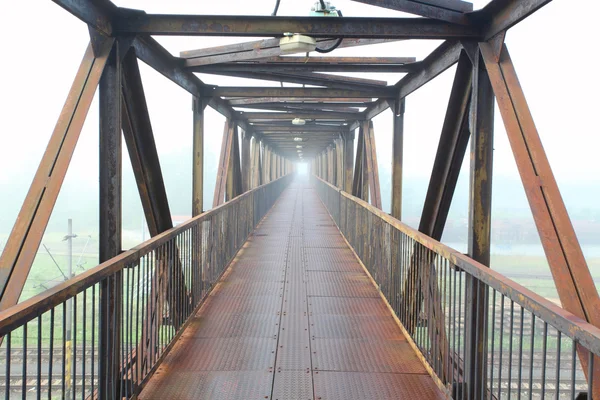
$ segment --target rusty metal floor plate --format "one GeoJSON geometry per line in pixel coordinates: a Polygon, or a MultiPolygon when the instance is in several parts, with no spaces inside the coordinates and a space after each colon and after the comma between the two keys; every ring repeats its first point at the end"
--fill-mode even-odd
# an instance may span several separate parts
{"type": "Polygon", "coordinates": [[[322,339],[316,338],[311,341],[313,354],[313,369],[321,371],[360,372],[425,374],[426,370],[406,340],[375,340],[353,339],[322,339]]]}
{"type": "Polygon", "coordinates": [[[178,367],[176,370],[159,369],[142,392],[139,400],[204,400],[261,399],[270,398],[273,380],[273,373],[260,371],[218,371],[188,372],[178,367]]]}
{"type": "Polygon", "coordinates": [[[315,398],[322,400],[372,399],[383,400],[395,400],[404,399],[411,400],[442,399],[446,398],[439,391],[432,380],[428,375],[398,374],[360,373],[321,372],[314,376],[315,398]]]}
{"type": "Polygon", "coordinates": [[[339,400],[372,399],[441,399],[441,394],[395,323],[379,294],[346,244],[312,187],[301,181],[295,181],[283,194],[233,261],[230,270],[226,273],[142,392],[140,399],[214,399],[339,400]]]}

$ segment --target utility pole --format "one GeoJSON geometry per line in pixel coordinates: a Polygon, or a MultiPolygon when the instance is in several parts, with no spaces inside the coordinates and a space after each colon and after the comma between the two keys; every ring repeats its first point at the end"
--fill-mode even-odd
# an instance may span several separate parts
{"type": "MultiPolygon", "coordinates": [[[[67,394],[70,394],[71,389],[72,367],[72,360],[73,356],[72,345],[72,327],[73,299],[68,299],[66,305],[66,330],[65,334],[66,348],[66,361],[65,374],[67,394]]],[[[67,236],[64,237],[63,241],[67,241],[67,245],[68,249],[67,253],[68,261],[68,266],[67,273],[65,277],[66,280],[73,278],[73,268],[72,264],[73,256],[73,239],[77,237],[77,235],[73,234],[72,225],[72,219],[68,219],[68,231],[67,236]]]]}

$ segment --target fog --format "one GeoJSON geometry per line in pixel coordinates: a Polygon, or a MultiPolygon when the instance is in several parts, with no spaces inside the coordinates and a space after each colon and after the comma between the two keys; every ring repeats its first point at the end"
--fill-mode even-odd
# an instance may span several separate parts
{"type": "MultiPolygon", "coordinates": [[[[598,161],[599,128],[595,118],[600,106],[600,78],[594,68],[598,60],[594,30],[600,4],[592,0],[555,0],[509,31],[506,40],[555,175],[595,278],[600,279],[600,209],[597,199],[600,194],[600,167],[598,161]]],[[[0,249],[5,244],[59,114],[89,39],[87,26],[51,1],[10,2],[3,9],[3,22],[0,26],[3,61],[0,65],[0,221],[0,249]]],[[[191,213],[192,120],[191,95],[144,64],[140,64],[147,100],[172,213],[176,221],[187,218],[191,213]]],[[[408,224],[417,227],[434,159],[455,69],[453,67],[406,99],[403,216],[408,224]]],[[[493,239],[495,255],[533,256],[540,275],[549,276],[541,248],[500,115],[496,109],[494,149],[493,239]]],[[[60,254],[64,247],[60,240],[66,229],[68,218],[73,218],[76,232],[93,237],[86,251],[90,255],[89,268],[97,251],[98,190],[98,104],[96,98],[91,108],[43,241],[60,254]]],[[[275,2],[238,0],[224,2],[120,0],[115,3],[123,7],[144,9],[149,12],[199,14],[243,14],[270,15],[275,2]]],[[[142,241],[143,214],[127,153],[123,146],[123,200],[124,244],[126,248],[142,241]]],[[[211,206],[224,119],[217,111],[207,108],[205,114],[205,209],[211,206]]],[[[336,50],[334,56],[414,56],[421,59],[442,42],[432,40],[415,40],[336,50]]],[[[450,213],[445,241],[462,250],[466,245],[466,222],[468,202],[468,155],[465,160],[450,213]]],[[[389,109],[374,119],[384,211],[389,211],[392,117],[389,109]]],[[[155,37],[159,42],[176,56],[180,51],[256,39],[207,37],[155,37]]],[[[406,16],[401,13],[349,1],[335,0],[334,4],[347,16],[406,16]]],[[[278,82],[263,82],[198,74],[203,81],[210,84],[279,86],[278,82]]],[[[307,15],[313,2],[282,0],[278,15],[307,15]]],[[[384,80],[393,85],[404,74],[346,74],[384,80]]],[[[509,268],[496,257],[491,267],[509,268]]],[[[475,8],[482,8],[488,1],[474,1],[475,8]]]]}

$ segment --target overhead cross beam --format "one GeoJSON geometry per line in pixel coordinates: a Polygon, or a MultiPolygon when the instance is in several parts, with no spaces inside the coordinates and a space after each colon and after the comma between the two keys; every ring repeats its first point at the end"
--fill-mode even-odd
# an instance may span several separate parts
{"type": "MultiPolygon", "coordinates": [[[[180,57],[186,59],[185,64],[186,67],[199,66],[204,66],[214,64],[261,59],[280,56],[282,52],[279,44],[280,38],[274,38],[257,41],[193,50],[180,52],[180,57]]],[[[394,39],[361,39],[347,38],[340,43],[338,48],[344,48],[367,45],[383,43],[395,41],[394,39]]],[[[318,38],[317,42],[318,48],[328,48],[336,44],[338,41],[326,38],[318,38]]]]}
{"type": "Polygon", "coordinates": [[[280,37],[286,32],[292,32],[316,37],[337,38],[410,39],[465,39],[479,37],[479,31],[475,27],[459,25],[437,20],[421,18],[404,18],[320,17],[282,17],[258,16],[200,15],[134,14],[121,16],[114,24],[114,30],[116,34],[143,35],[215,36],[280,37]]]}
{"type": "Polygon", "coordinates": [[[473,21],[483,28],[482,36],[484,40],[488,40],[513,26],[553,0],[494,0],[484,8],[472,14],[473,21]]]}
{"type": "Polygon", "coordinates": [[[416,1],[408,0],[352,0],[358,2],[418,15],[425,17],[431,18],[462,25],[469,25],[470,21],[468,17],[465,13],[473,10],[473,4],[467,2],[455,0],[420,0],[416,1]]]}
{"type": "Polygon", "coordinates": [[[228,63],[213,65],[185,68],[190,71],[200,73],[225,72],[248,72],[271,73],[275,72],[290,73],[325,72],[333,72],[388,73],[408,73],[413,72],[419,69],[420,62],[401,64],[357,64],[343,63],[339,64],[315,63],[309,61],[305,63],[285,63],[281,64],[273,63],[248,63],[244,62],[236,63],[228,63]]]}
{"type": "Polygon", "coordinates": [[[337,75],[332,75],[316,73],[305,73],[301,72],[289,73],[280,73],[279,71],[267,72],[232,72],[220,71],[217,69],[206,73],[216,75],[231,76],[235,77],[270,81],[296,83],[305,85],[324,86],[339,89],[359,90],[368,89],[376,89],[377,87],[386,86],[387,82],[383,81],[350,77],[337,75]]]}
{"type": "Polygon", "coordinates": [[[300,97],[322,98],[337,97],[360,98],[370,98],[393,97],[395,93],[391,88],[386,87],[371,89],[354,90],[321,88],[308,88],[254,87],[232,87],[216,86],[211,88],[205,87],[203,93],[206,97],[218,96],[237,97],[300,97]]]}
{"type": "Polygon", "coordinates": [[[267,121],[286,120],[290,121],[295,118],[306,119],[317,119],[334,120],[332,119],[343,120],[352,119],[353,115],[348,113],[324,112],[315,112],[311,113],[299,112],[243,112],[242,115],[250,122],[263,120],[267,121]]]}

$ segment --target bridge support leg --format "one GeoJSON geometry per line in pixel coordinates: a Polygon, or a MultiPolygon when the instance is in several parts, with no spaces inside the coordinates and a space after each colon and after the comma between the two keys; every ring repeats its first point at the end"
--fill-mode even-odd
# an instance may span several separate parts
{"type": "Polygon", "coordinates": [[[261,150],[260,148],[261,144],[257,137],[254,137],[251,146],[251,156],[252,160],[251,162],[252,166],[251,177],[251,189],[254,189],[262,184],[262,169],[261,150]]]}
{"type": "Polygon", "coordinates": [[[358,139],[356,160],[355,165],[353,182],[352,195],[368,202],[368,178],[365,157],[365,139],[364,124],[361,122],[358,139]]]}
{"type": "Polygon", "coordinates": [[[393,124],[392,174],[392,194],[391,215],[400,221],[402,217],[402,188],[403,184],[402,180],[403,176],[403,147],[404,125],[405,99],[401,99],[392,104],[392,110],[394,115],[393,124]]]}
{"type": "Polygon", "coordinates": [[[218,206],[240,194],[242,189],[241,174],[239,152],[239,144],[237,131],[237,127],[234,121],[228,119],[225,123],[220,159],[217,174],[217,178],[215,186],[215,192],[213,200],[213,207],[218,206]]]}
{"type": "MultiPolygon", "coordinates": [[[[480,48],[498,103],[512,150],[550,268],[562,306],[568,311],[600,328],[600,299],[556,182],[513,64],[506,46],[495,47],[490,43],[480,43],[480,48]]],[[[593,398],[600,398],[600,359],[594,356],[593,385],[593,398]]],[[[582,368],[589,380],[589,353],[579,346],[578,353],[582,368]]]]}
{"type": "MultiPolygon", "coordinates": [[[[99,185],[100,189],[99,232],[99,262],[104,262],[120,254],[122,249],[121,234],[122,224],[121,197],[122,189],[121,158],[122,154],[121,143],[121,114],[122,110],[121,99],[121,64],[118,45],[114,44],[100,82],[99,102],[100,106],[100,174],[99,185]]],[[[102,282],[100,287],[99,334],[99,399],[119,398],[121,384],[120,372],[121,368],[120,362],[122,285],[122,274],[118,273],[102,282]]]]}
{"type": "Polygon", "coordinates": [[[240,164],[240,151],[238,129],[234,122],[230,140],[232,141],[231,149],[232,153],[229,159],[229,163],[226,175],[227,179],[226,186],[226,201],[231,200],[243,193],[242,190],[242,176],[240,164]]]}
{"type": "Polygon", "coordinates": [[[343,134],[344,146],[344,181],[342,189],[348,193],[352,193],[353,172],[354,154],[354,132],[348,132],[343,134]]]}
{"type": "MultiPolygon", "coordinates": [[[[488,75],[478,50],[473,58],[472,88],[470,110],[471,150],[468,253],[470,257],[486,266],[490,266],[493,155],[494,107],[494,95],[488,75]]],[[[475,278],[468,275],[465,285],[466,295],[466,343],[467,347],[464,372],[468,391],[467,400],[486,398],[487,382],[488,293],[485,285],[475,278]]]]}
{"type": "Polygon", "coordinates": [[[242,133],[241,154],[241,167],[242,189],[242,193],[244,193],[251,189],[251,175],[252,171],[251,164],[251,141],[252,137],[250,133],[245,131],[242,133]]]}
{"type": "Polygon", "coordinates": [[[374,206],[380,209],[382,208],[380,186],[378,168],[377,155],[375,141],[373,122],[371,121],[365,121],[363,129],[364,133],[365,157],[368,177],[370,203],[374,206]]]}
{"type": "Polygon", "coordinates": [[[204,110],[207,104],[203,99],[194,96],[193,101],[193,139],[192,190],[192,216],[200,215],[203,211],[203,195],[204,153],[204,110]]]}
{"type": "Polygon", "coordinates": [[[135,50],[131,48],[123,58],[122,65],[122,128],[130,159],[140,195],[141,201],[150,235],[155,236],[173,227],[169,205],[151,124],[135,50]]]}

